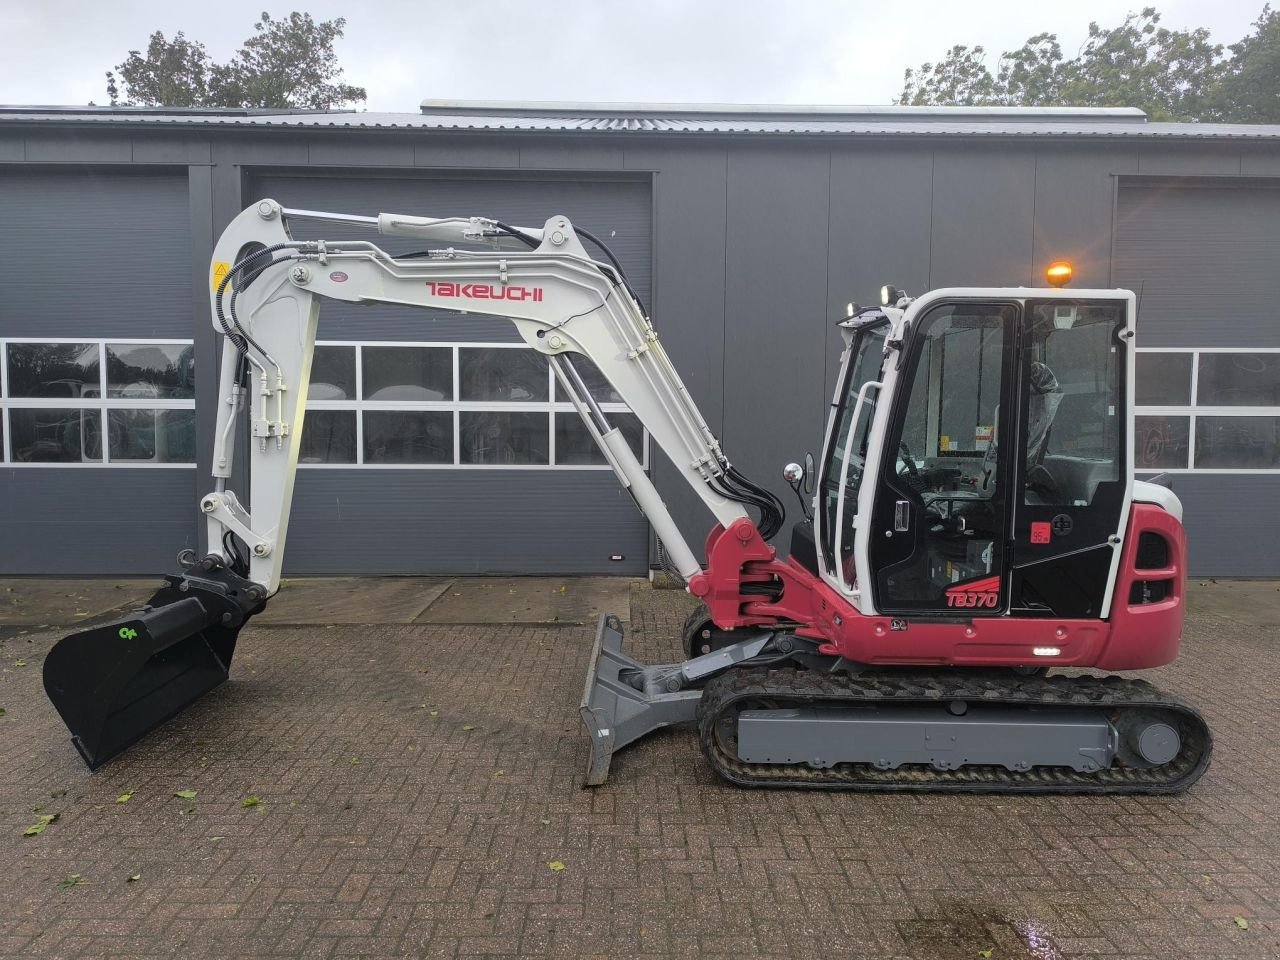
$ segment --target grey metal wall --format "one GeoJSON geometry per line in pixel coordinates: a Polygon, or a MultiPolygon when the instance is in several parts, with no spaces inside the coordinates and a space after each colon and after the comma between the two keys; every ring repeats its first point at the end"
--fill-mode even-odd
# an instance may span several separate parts
{"type": "MultiPolygon", "coordinates": [[[[5,264],[0,299],[0,337],[191,338],[191,233],[186,170],[0,167],[0,263],[5,264]]],[[[188,468],[95,468],[44,466],[0,468],[0,574],[136,574],[169,570],[179,550],[195,546],[196,469],[188,468]]]]}
{"type": "MultiPolygon", "coordinates": [[[[1117,183],[1194,182],[1280,178],[1280,149],[1268,143],[1014,137],[997,143],[941,138],[773,138],[418,133],[399,130],[239,129],[181,131],[137,123],[60,130],[16,126],[0,128],[0,168],[30,170],[86,164],[154,173],[163,165],[183,165],[189,173],[191,260],[203,265],[217,230],[264,187],[292,181],[304,201],[300,175],[372,179],[467,173],[514,181],[529,178],[652,180],[652,308],[656,325],[713,427],[725,438],[731,458],[793,502],[777,475],[782,463],[818,446],[840,344],[832,325],[850,299],[870,303],[882,283],[893,282],[915,293],[940,284],[1031,283],[1054,258],[1072,258],[1080,285],[1111,285],[1151,271],[1134,260],[1125,225],[1116,226],[1117,183]],[[1118,245],[1113,276],[1113,227],[1118,245]]],[[[699,543],[711,518],[655,454],[654,475],[692,541],[699,543]]],[[[1200,570],[1226,569],[1231,553],[1195,530],[1208,501],[1187,493],[1198,505],[1187,512],[1200,570]]],[[[331,192],[341,185],[313,182],[311,205],[368,209],[375,194],[331,192]]],[[[185,301],[196,318],[197,346],[208,365],[214,353],[200,276],[185,301]]],[[[1197,328],[1202,336],[1231,337],[1225,323],[1212,321],[1197,328]]],[[[1229,216],[1252,223],[1275,217],[1265,211],[1239,210],[1229,216]]],[[[1173,225],[1175,232],[1194,238],[1197,221],[1173,225]]],[[[590,211],[560,210],[592,224],[590,211]]],[[[1148,303],[1144,303],[1144,330],[1154,330],[1148,303]]],[[[212,397],[202,394],[198,405],[211,410],[212,397]]],[[[1158,292],[1148,280],[1144,301],[1158,292]]]]}
{"type": "MultiPolygon", "coordinates": [[[[647,523],[610,470],[454,470],[304,469],[299,470],[286,564],[287,573],[644,573],[649,560],[647,523]]],[[[651,287],[651,215],[649,177],[559,177],[543,175],[377,175],[355,170],[347,175],[263,175],[249,181],[247,200],[270,197],[288,206],[370,215],[387,212],[427,216],[491,216],[511,224],[538,227],[553,215],[563,214],[609,244],[642,298],[648,301],[651,287]]],[[[321,305],[320,339],[518,342],[513,326],[506,319],[386,306],[366,307],[335,303],[321,305]]],[[[370,237],[396,254],[422,248],[422,242],[335,231],[333,224],[298,223],[298,238],[370,237]]]]}

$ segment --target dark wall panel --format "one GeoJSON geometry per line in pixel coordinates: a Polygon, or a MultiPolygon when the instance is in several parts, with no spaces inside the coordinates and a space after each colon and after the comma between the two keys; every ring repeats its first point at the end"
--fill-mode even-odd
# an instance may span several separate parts
{"type": "Polygon", "coordinates": [[[750,478],[785,498],[790,512],[794,497],[781,478],[782,465],[820,444],[827,400],[824,378],[827,328],[827,258],[822,254],[826,242],[830,204],[829,155],[813,150],[762,147],[729,153],[725,315],[724,444],[730,460],[750,478]]]}
{"type": "Polygon", "coordinates": [[[187,175],[71,170],[34,172],[0,168],[0,262],[4,263],[3,295],[0,299],[0,336],[191,337],[191,249],[187,175]]]}
{"type": "Polygon", "coordinates": [[[458,471],[353,470],[303,469],[298,474],[285,565],[286,574],[643,574],[648,565],[648,525],[611,472],[490,470],[458,471]],[[623,561],[610,561],[612,553],[625,556],[623,561]]]}
{"type": "Polygon", "coordinates": [[[1167,180],[1123,180],[1120,189],[1114,268],[1116,284],[1141,293],[1138,339],[1139,346],[1280,346],[1275,280],[1280,271],[1280,184],[1257,181],[1240,182],[1167,180]]]}
{"type": "Polygon", "coordinates": [[[1105,288],[1111,285],[1111,251],[1116,175],[1132,173],[1137,169],[1137,155],[1125,150],[1062,145],[1038,150],[1036,166],[1032,281],[1043,286],[1047,265],[1066,258],[1075,269],[1072,286],[1105,288]]]}
{"type": "Polygon", "coordinates": [[[880,287],[889,283],[916,295],[928,290],[929,278],[933,151],[925,147],[834,148],[831,159],[830,224],[827,247],[828,277],[824,398],[831,399],[844,342],[835,323],[843,314],[850,300],[865,306],[878,304],[880,287]]]}
{"type": "Polygon", "coordinates": [[[135,468],[0,468],[0,575],[81,575],[116,576],[167,573],[175,571],[178,551],[196,548],[197,499],[194,470],[135,468]]]}
{"type": "Polygon", "coordinates": [[[1034,219],[1036,159],[1034,147],[1015,145],[1005,147],[936,149],[933,168],[930,286],[934,288],[953,286],[1012,286],[1028,284],[1032,278],[1032,227],[1034,219]]]}

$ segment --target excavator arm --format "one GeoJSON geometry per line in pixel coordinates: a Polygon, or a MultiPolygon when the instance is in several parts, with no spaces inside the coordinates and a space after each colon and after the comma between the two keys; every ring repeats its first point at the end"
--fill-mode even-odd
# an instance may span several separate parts
{"type": "Polygon", "coordinates": [[[620,269],[591,259],[567,217],[553,217],[540,229],[514,228],[486,219],[432,219],[384,214],[366,218],[287,209],[265,199],[240,214],[225,230],[215,250],[211,282],[211,304],[215,327],[224,335],[213,468],[215,487],[199,504],[207,519],[209,553],[230,564],[234,559],[231,535],[244,542],[250,552],[248,576],[269,597],[279,586],[320,301],[395,304],[508,317],[528,346],[547,356],[557,379],[617,475],[650,522],[678,573],[687,580],[699,574],[702,568],[633,451],[589,392],[573,360],[579,354],[593,362],[724,528],[747,516],[745,490],[675,369],[620,269]],[[416,256],[395,258],[369,240],[303,241],[291,238],[289,224],[304,218],[447,245],[416,256]],[[249,510],[230,488],[240,408],[247,408],[250,424],[249,510]],[[485,244],[496,249],[459,249],[451,244],[485,244]]]}

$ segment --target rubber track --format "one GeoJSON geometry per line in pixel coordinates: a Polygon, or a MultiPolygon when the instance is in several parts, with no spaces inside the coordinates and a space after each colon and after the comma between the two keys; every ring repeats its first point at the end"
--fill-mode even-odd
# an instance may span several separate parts
{"type": "Polygon", "coordinates": [[[702,751],[720,777],[740,786],[864,791],[1169,794],[1187,790],[1209,767],[1213,739],[1205,721],[1195,708],[1139,679],[1084,676],[1021,677],[1007,671],[877,672],[852,677],[791,669],[741,668],[727,671],[708,682],[698,708],[697,722],[702,751]],[[879,770],[869,764],[841,764],[828,769],[815,769],[803,764],[747,764],[724,752],[716,735],[716,725],[726,711],[764,701],[772,708],[818,704],[937,705],[959,700],[970,703],[1100,709],[1113,719],[1127,709],[1158,710],[1176,725],[1183,745],[1176,759],[1153,769],[1115,765],[1094,773],[1078,773],[1067,767],[1040,767],[1020,773],[997,766],[969,766],[941,772],[925,765],[904,765],[895,770],[879,770]]]}

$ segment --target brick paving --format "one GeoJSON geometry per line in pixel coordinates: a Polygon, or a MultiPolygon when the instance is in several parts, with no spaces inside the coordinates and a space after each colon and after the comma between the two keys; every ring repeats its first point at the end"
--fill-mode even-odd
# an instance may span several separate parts
{"type": "MultiPolygon", "coordinates": [[[[1171,798],[1052,798],[873,796],[735,790],[711,777],[688,730],[662,733],[616,757],[610,784],[591,793],[578,788],[586,754],[577,714],[592,629],[584,626],[256,626],[245,631],[230,683],[94,776],[83,770],[39,684],[40,660],[59,633],[6,631],[0,654],[0,957],[588,957],[1061,958],[1280,957],[1280,762],[1276,678],[1280,671],[1280,626],[1253,626],[1217,614],[1192,617],[1182,660],[1151,678],[1200,705],[1216,732],[1217,748],[1211,771],[1187,795],[1171,798]],[[54,812],[59,816],[40,836],[22,837],[23,828],[54,812]]],[[[633,598],[628,646],[648,659],[675,658],[686,596],[640,589],[633,598]]]]}

